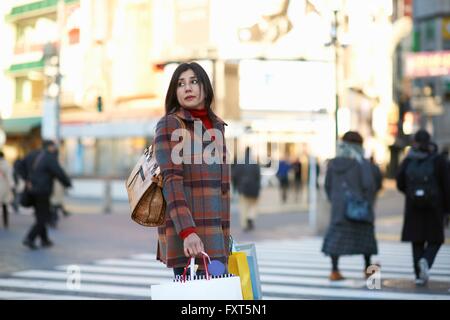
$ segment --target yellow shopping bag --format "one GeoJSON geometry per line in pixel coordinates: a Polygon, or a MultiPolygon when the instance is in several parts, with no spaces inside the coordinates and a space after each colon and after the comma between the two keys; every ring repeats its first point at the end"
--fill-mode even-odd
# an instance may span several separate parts
{"type": "Polygon", "coordinates": [[[242,293],[244,300],[253,300],[253,295],[251,279],[250,271],[248,263],[247,256],[245,252],[232,252],[229,257],[228,262],[228,272],[235,275],[240,277],[242,293]]]}

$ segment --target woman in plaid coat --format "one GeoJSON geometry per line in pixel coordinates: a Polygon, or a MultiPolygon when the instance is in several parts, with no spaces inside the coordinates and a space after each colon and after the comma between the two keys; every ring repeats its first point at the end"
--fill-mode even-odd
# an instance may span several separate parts
{"type": "Polygon", "coordinates": [[[175,276],[181,274],[190,257],[197,257],[196,263],[203,271],[203,263],[200,252],[205,251],[212,259],[219,260],[226,266],[229,252],[230,216],[230,171],[226,159],[226,148],[224,136],[224,121],[214,114],[211,108],[213,97],[213,90],[208,76],[201,66],[193,62],[180,64],[172,76],[166,96],[165,107],[166,114],[157,124],[155,140],[155,153],[163,178],[163,193],[167,204],[165,224],[158,228],[158,240],[157,259],[174,269],[175,276]]]}

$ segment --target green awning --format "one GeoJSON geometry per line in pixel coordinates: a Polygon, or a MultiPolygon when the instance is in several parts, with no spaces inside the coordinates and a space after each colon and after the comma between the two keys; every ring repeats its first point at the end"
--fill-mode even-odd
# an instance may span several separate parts
{"type": "Polygon", "coordinates": [[[1,125],[0,125],[6,133],[7,134],[24,134],[30,132],[32,128],[39,127],[41,124],[42,118],[40,117],[28,117],[26,118],[18,118],[4,119],[1,121],[1,125]]]}
{"type": "Polygon", "coordinates": [[[28,71],[34,69],[41,69],[44,67],[44,63],[43,58],[42,60],[24,63],[11,65],[8,71],[12,73],[17,72],[24,71],[28,71]]]}
{"type": "MultiPolygon", "coordinates": [[[[6,21],[11,21],[21,17],[22,16],[35,12],[41,12],[45,11],[49,9],[56,10],[57,6],[59,0],[43,0],[34,2],[18,6],[12,8],[10,12],[6,17],[6,21]]],[[[65,3],[68,4],[74,3],[80,0],[64,0],[65,3]]]]}

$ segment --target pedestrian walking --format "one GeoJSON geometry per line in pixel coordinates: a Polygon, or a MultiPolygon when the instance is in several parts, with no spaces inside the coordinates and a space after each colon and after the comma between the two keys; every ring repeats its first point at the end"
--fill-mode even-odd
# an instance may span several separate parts
{"type": "MultiPolygon", "coordinates": [[[[449,181],[450,183],[450,164],[449,151],[450,147],[449,146],[445,146],[447,147],[444,147],[442,153],[441,151],[442,156],[446,159],[447,167],[447,181],[449,181]]],[[[450,225],[450,208],[446,208],[449,210],[443,214],[445,215],[444,219],[444,225],[447,229],[450,225]]]]}
{"type": "Polygon", "coordinates": [[[245,160],[244,164],[236,164],[232,169],[232,176],[235,177],[237,188],[239,195],[240,218],[241,228],[246,232],[254,229],[254,224],[257,214],[257,209],[261,186],[261,171],[260,167],[251,156],[251,151],[248,146],[245,151],[245,160]]]}
{"type": "Polygon", "coordinates": [[[278,179],[281,193],[281,198],[283,203],[286,203],[287,199],[287,195],[289,186],[289,172],[291,168],[291,166],[289,162],[285,159],[281,159],[279,162],[278,169],[276,175],[278,179]]]}
{"type": "Polygon", "coordinates": [[[4,157],[4,153],[0,150],[0,203],[2,208],[3,220],[3,225],[6,230],[9,225],[9,214],[8,207],[13,200],[12,195],[13,195],[14,183],[12,172],[12,168],[4,157]]]}
{"type": "Polygon", "coordinates": [[[50,217],[50,197],[52,193],[54,179],[58,179],[65,187],[71,187],[71,181],[59,164],[56,154],[57,150],[56,144],[50,140],[43,140],[42,149],[30,152],[20,163],[20,173],[22,177],[26,182],[26,187],[31,197],[35,218],[36,221],[27,234],[23,242],[24,245],[31,249],[37,249],[35,242],[36,237],[40,238],[42,247],[50,247],[54,243],[49,239],[46,225],[49,221],[50,217]]]}
{"type": "Polygon", "coordinates": [[[21,159],[22,158],[18,158],[14,161],[13,166],[13,183],[14,181],[13,194],[12,207],[16,215],[17,214],[19,213],[19,209],[20,195],[23,190],[24,190],[25,184],[19,173],[19,169],[18,167],[20,163],[21,159]]]}
{"type": "Polygon", "coordinates": [[[378,253],[377,243],[375,237],[373,204],[375,185],[369,162],[364,158],[363,139],[359,132],[350,131],[345,133],[341,141],[338,145],[336,157],[328,162],[325,180],[325,189],[328,199],[331,203],[331,219],[322,246],[322,252],[331,257],[332,269],[329,279],[333,281],[341,280],[345,277],[340,273],[338,264],[340,255],[363,255],[365,264],[364,274],[366,277],[370,276],[368,269],[371,264],[371,256],[378,253]],[[360,203],[365,203],[365,221],[355,221],[350,219],[349,215],[353,198],[358,199],[360,203]]]}
{"type": "Polygon", "coordinates": [[[299,157],[298,156],[294,162],[293,162],[291,167],[294,173],[294,187],[295,197],[295,201],[298,202],[300,193],[302,188],[302,162],[301,162],[299,157]]]}
{"type": "MultiPolygon", "coordinates": [[[[317,157],[314,158],[315,162],[315,166],[316,180],[316,189],[319,189],[320,187],[319,183],[320,171],[320,165],[319,161],[317,157]]],[[[308,183],[309,185],[311,174],[311,161],[309,161],[308,164],[308,183]]]]}
{"type": "Polygon", "coordinates": [[[173,73],[167,92],[165,102],[165,116],[160,119],[156,127],[155,144],[155,154],[163,179],[163,192],[167,205],[166,221],[158,230],[158,238],[157,259],[173,270],[175,275],[181,275],[189,257],[197,257],[200,273],[204,271],[200,252],[205,251],[211,258],[227,265],[229,250],[230,222],[230,168],[227,163],[224,133],[226,123],[217,116],[211,108],[214,95],[210,80],[204,69],[196,62],[180,64],[173,73]],[[175,140],[175,129],[182,129],[183,144],[175,140]],[[204,146],[199,152],[194,145],[204,146]],[[176,159],[176,155],[182,154],[182,159],[176,159]]]}
{"type": "Polygon", "coordinates": [[[397,188],[405,195],[404,218],[401,237],[402,242],[412,242],[413,263],[417,286],[423,286],[427,284],[429,277],[429,271],[444,240],[444,213],[450,212],[450,184],[446,160],[443,156],[438,154],[436,145],[432,143],[430,134],[426,130],[422,129],[415,133],[412,147],[401,164],[396,178],[397,188]]]}

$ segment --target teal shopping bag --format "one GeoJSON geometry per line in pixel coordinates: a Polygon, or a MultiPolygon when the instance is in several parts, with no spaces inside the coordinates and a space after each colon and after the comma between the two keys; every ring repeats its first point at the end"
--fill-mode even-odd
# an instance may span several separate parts
{"type": "Polygon", "coordinates": [[[257,262],[256,249],[254,243],[246,244],[238,244],[232,241],[232,251],[240,252],[241,251],[247,253],[247,258],[251,279],[253,298],[255,300],[262,300],[262,294],[260,277],[258,264],[257,262]]]}

